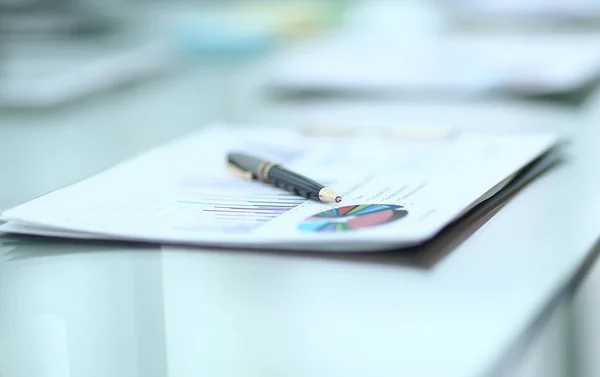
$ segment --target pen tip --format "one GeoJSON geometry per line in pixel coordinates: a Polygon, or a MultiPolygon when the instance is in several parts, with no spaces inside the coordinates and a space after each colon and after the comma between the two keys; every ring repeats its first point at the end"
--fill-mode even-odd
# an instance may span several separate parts
{"type": "Polygon", "coordinates": [[[341,202],[342,198],[330,188],[328,187],[324,187],[318,192],[319,200],[320,200],[324,202],[334,202],[338,203],[341,202]]]}

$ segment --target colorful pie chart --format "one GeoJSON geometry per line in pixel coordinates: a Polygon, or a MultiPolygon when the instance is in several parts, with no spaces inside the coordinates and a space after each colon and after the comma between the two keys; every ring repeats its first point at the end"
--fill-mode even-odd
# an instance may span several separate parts
{"type": "Polygon", "coordinates": [[[299,229],[303,231],[314,232],[344,232],[379,226],[396,221],[406,216],[408,212],[403,206],[397,205],[375,204],[367,204],[365,205],[353,205],[336,208],[316,214],[306,219],[299,225],[299,229]]]}

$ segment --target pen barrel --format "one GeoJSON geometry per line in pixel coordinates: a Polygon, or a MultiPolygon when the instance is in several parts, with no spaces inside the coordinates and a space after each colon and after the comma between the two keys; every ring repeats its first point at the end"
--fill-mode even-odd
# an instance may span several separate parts
{"type": "Polygon", "coordinates": [[[312,180],[287,170],[277,165],[271,168],[268,174],[268,180],[275,186],[312,200],[319,200],[319,192],[324,186],[312,180]]]}

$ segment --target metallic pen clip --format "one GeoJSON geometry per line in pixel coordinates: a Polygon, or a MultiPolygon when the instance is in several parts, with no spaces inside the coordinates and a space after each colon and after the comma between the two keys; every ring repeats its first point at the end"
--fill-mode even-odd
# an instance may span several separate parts
{"type": "Polygon", "coordinates": [[[251,172],[249,171],[245,171],[241,169],[235,165],[231,163],[227,163],[227,168],[231,174],[237,177],[247,180],[252,180],[255,178],[251,172]]]}

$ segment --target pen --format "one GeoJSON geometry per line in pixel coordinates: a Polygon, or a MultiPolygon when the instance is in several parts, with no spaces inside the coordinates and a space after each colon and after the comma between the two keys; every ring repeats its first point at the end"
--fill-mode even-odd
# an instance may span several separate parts
{"type": "Polygon", "coordinates": [[[290,171],[275,163],[242,153],[230,153],[227,158],[228,166],[234,174],[248,180],[257,180],[268,183],[308,199],[326,202],[341,202],[342,198],[330,188],[316,182],[310,179],[290,171]]]}

